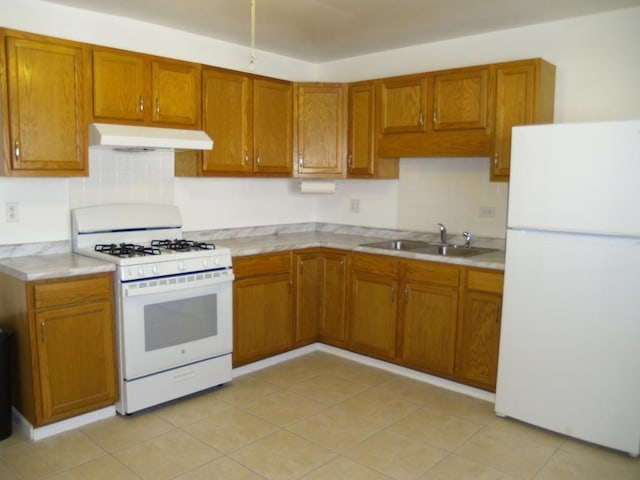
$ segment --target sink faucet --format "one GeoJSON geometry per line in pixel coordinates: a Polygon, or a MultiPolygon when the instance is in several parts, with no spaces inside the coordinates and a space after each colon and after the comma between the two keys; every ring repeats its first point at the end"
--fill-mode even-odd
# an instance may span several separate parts
{"type": "Polygon", "coordinates": [[[472,235],[468,232],[463,232],[463,235],[465,239],[465,243],[466,247],[470,247],[471,245],[472,235]]]}
{"type": "Polygon", "coordinates": [[[440,230],[440,235],[442,245],[447,243],[447,231],[445,225],[441,224],[443,223],[438,223],[440,230]]]}

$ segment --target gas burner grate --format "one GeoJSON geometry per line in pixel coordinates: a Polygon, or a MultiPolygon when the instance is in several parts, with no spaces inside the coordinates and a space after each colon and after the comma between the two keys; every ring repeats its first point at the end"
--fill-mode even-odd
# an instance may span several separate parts
{"type": "Polygon", "coordinates": [[[211,243],[202,242],[198,242],[190,240],[182,239],[174,239],[172,240],[166,239],[164,240],[152,240],[150,244],[154,247],[164,248],[177,251],[186,251],[209,250],[215,249],[215,244],[211,243]]]}
{"type": "Polygon", "coordinates": [[[153,255],[160,255],[162,251],[158,248],[150,247],[144,247],[146,246],[127,243],[122,243],[118,244],[98,244],[94,246],[95,251],[118,257],[123,258],[153,255]]]}

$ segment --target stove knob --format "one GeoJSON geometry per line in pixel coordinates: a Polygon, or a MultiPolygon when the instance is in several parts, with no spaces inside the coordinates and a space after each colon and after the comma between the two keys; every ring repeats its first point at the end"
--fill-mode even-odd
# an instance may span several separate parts
{"type": "Polygon", "coordinates": [[[204,259],[202,263],[202,264],[204,268],[208,268],[210,266],[210,262],[209,259],[204,259]]]}
{"type": "Polygon", "coordinates": [[[219,258],[215,257],[217,258],[214,258],[214,263],[217,267],[218,266],[220,265],[220,261],[219,258]]]}
{"type": "Polygon", "coordinates": [[[137,270],[137,274],[140,276],[142,276],[146,273],[145,272],[144,266],[139,266],[137,270]]]}
{"type": "Polygon", "coordinates": [[[186,266],[184,262],[183,261],[179,261],[177,265],[178,270],[180,271],[184,271],[186,270],[186,266]]]}
{"type": "Polygon", "coordinates": [[[157,265],[153,265],[151,268],[152,273],[157,275],[159,272],[159,266],[157,265]]]}

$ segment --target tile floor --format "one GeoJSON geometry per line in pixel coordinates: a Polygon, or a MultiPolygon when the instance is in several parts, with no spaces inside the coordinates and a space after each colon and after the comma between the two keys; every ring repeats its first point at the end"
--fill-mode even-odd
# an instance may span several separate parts
{"type": "Polygon", "coordinates": [[[494,416],[492,404],[347,360],[324,352],[316,352],[237,378],[230,385],[125,418],[118,416],[33,443],[16,434],[0,443],[0,480],[31,479],[66,480],[133,480],[137,479],[224,480],[355,480],[412,479],[423,480],[506,479],[567,480],[640,479],[640,460],[494,416]]]}

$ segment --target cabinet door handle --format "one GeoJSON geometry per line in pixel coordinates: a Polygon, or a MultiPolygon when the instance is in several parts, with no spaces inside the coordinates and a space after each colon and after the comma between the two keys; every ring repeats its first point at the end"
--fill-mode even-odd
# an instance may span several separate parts
{"type": "Polygon", "coordinates": [[[405,289],[404,294],[404,303],[407,304],[409,303],[409,294],[408,289],[405,289]]]}
{"type": "Polygon", "coordinates": [[[303,266],[304,264],[302,260],[300,262],[300,267],[299,272],[301,276],[303,273],[303,266]]]}
{"type": "Polygon", "coordinates": [[[144,112],[144,99],[142,95],[140,95],[139,100],[139,111],[140,113],[144,112]]]}
{"type": "Polygon", "coordinates": [[[420,127],[424,127],[425,121],[424,116],[424,112],[422,111],[420,111],[419,116],[419,125],[420,127]]]}
{"type": "Polygon", "coordinates": [[[160,106],[159,97],[156,97],[156,114],[160,115],[160,106]]]}
{"type": "Polygon", "coordinates": [[[395,291],[396,293],[395,287],[392,287],[391,290],[391,299],[392,303],[395,303],[395,298],[396,296],[395,291]]]}
{"type": "Polygon", "coordinates": [[[499,153],[496,151],[494,154],[494,167],[496,167],[496,169],[499,165],[499,153]]]}
{"type": "Polygon", "coordinates": [[[260,165],[261,161],[261,156],[260,152],[258,152],[256,158],[256,164],[259,165],[260,165]]]}
{"type": "Polygon", "coordinates": [[[348,163],[348,167],[351,168],[352,168],[353,164],[353,155],[351,154],[349,154],[347,159],[348,163]]]}
{"type": "Polygon", "coordinates": [[[433,123],[435,124],[439,123],[437,121],[437,112],[438,111],[434,110],[433,115],[433,123]]]}
{"type": "Polygon", "coordinates": [[[18,160],[20,159],[20,154],[21,154],[19,141],[16,140],[14,144],[14,151],[15,159],[18,160]]]}
{"type": "Polygon", "coordinates": [[[43,343],[46,343],[46,327],[45,322],[41,322],[40,327],[41,327],[41,331],[42,339],[43,343]]]}
{"type": "Polygon", "coordinates": [[[300,171],[304,166],[304,159],[302,154],[300,154],[298,160],[298,165],[300,171]]]}
{"type": "Polygon", "coordinates": [[[247,150],[245,150],[244,155],[244,165],[248,165],[249,161],[249,155],[247,150]]]}

